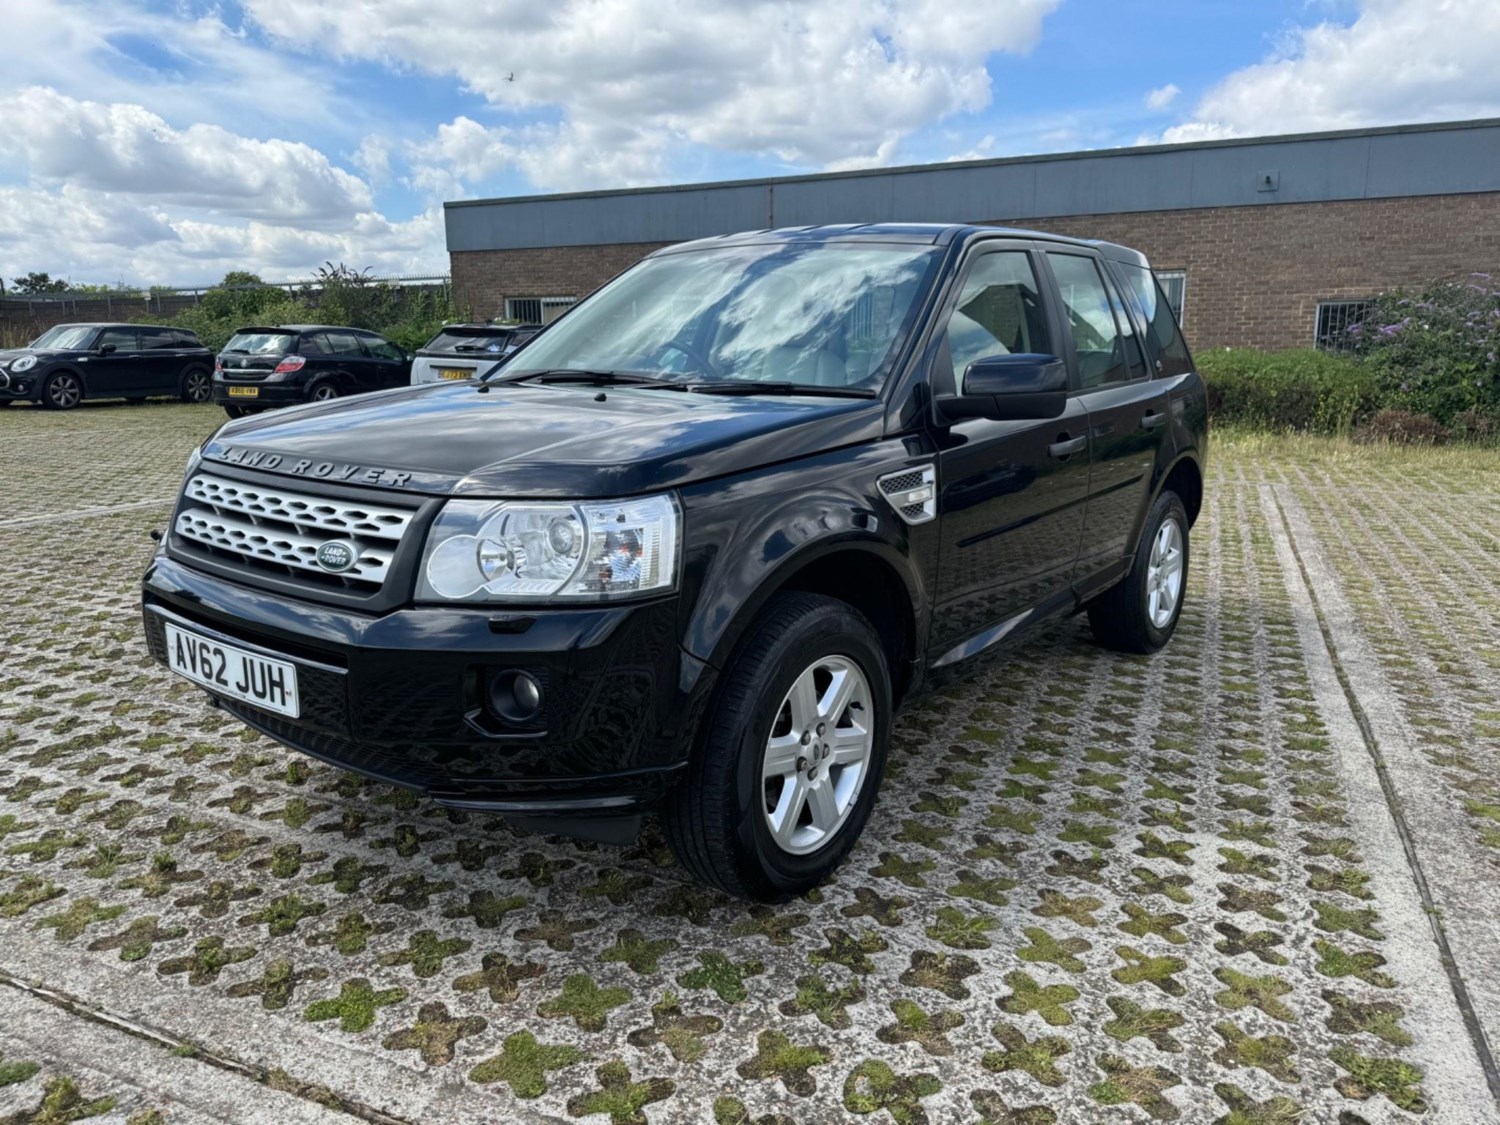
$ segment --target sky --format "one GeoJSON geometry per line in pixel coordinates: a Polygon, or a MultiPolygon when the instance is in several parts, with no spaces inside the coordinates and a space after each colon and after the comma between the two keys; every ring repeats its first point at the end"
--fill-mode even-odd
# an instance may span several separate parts
{"type": "Polygon", "coordinates": [[[302,278],[327,260],[385,275],[447,272],[440,207],[445,200],[700,181],[1500,115],[1500,0],[876,0],[0,0],[0,277],[40,270],[79,283],[200,285],[245,268],[271,280],[302,278]]]}

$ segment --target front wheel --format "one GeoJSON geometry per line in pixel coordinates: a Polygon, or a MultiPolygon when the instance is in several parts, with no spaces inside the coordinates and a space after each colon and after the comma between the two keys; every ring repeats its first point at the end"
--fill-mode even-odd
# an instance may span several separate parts
{"type": "Polygon", "coordinates": [[[779,595],[765,610],[728,671],[699,747],[685,775],[668,798],[663,812],[668,839],[681,864],[698,879],[739,897],[779,902],[816,886],[836,867],[857,840],[873,808],[889,745],[892,702],[889,667],[877,633],[859,612],[835,599],[806,592],[779,595]]]}
{"type": "Polygon", "coordinates": [[[83,398],[83,383],[79,376],[72,372],[62,371],[49,376],[44,385],[42,397],[44,406],[51,409],[66,410],[76,408],[83,398]]]}
{"type": "Polygon", "coordinates": [[[1159,494],[1148,515],[1128,574],[1087,608],[1093,635],[1104,646],[1118,651],[1145,654],[1162,648],[1175,632],[1185,597],[1190,553],[1188,516],[1180,499],[1172,490],[1159,494]]]}

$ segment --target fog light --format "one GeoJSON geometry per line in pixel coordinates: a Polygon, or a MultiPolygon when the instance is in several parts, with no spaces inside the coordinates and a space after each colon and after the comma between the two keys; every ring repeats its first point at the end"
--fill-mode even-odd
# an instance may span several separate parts
{"type": "Polygon", "coordinates": [[[537,679],[527,672],[511,670],[498,673],[492,678],[489,693],[489,708],[494,715],[508,723],[523,724],[533,721],[541,711],[542,701],[542,688],[537,679]]]}

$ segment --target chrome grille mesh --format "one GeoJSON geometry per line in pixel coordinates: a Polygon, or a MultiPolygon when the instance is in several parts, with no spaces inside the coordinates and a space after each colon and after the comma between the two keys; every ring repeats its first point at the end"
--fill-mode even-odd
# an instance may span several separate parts
{"type": "Polygon", "coordinates": [[[305,573],[354,591],[378,591],[388,573],[398,546],[414,515],[413,511],[306,494],[202,474],[191,479],[174,522],[174,532],[189,543],[229,556],[256,569],[269,569],[284,574],[305,573]],[[337,540],[354,545],[355,561],[350,568],[335,575],[318,564],[316,555],[323,544],[337,540]]]}

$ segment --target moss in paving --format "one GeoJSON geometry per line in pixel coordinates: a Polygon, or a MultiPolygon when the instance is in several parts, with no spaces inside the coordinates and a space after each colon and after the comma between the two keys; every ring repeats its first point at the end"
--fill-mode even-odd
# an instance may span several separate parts
{"type": "Polygon", "coordinates": [[[927,937],[951,948],[963,950],[989,949],[992,943],[986,934],[999,926],[998,920],[986,914],[980,913],[970,915],[959,909],[945,906],[937,909],[935,922],[926,928],[927,937]]]}
{"type": "Polygon", "coordinates": [[[1218,908],[1232,913],[1245,912],[1254,912],[1272,922],[1287,922],[1287,916],[1278,906],[1284,899],[1280,893],[1265,889],[1251,889],[1228,883],[1222,883],[1217,886],[1222,896],[1218,908]]]}
{"type": "Polygon", "coordinates": [[[1329,1057],[1348,1074],[1337,1079],[1334,1086],[1346,1097],[1357,1100],[1364,1100],[1377,1095],[1383,1095],[1400,1108],[1415,1113],[1424,1113],[1428,1107],[1419,1085],[1424,1076],[1422,1070],[1397,1058],[1367,1056],[1349,1047],[1339,1046],[1329,1051],[1329,1057]]]}
{"type": "Polygon", "coordinates": [[[382,1046],[389,1050],[416,1050],[428,1066],[442,1066],[452,1061],[457,1041],[483,1032],[488,1025],[484,1018],[476,1016],[452,1017],[444,1003],[430,1002],[421,1005],[414,1026],[394,1032],[382,1040],[382,1046]]]}
{"type": "Polygon", "coordinates": [[[891,1009],[896,1021],[879,1028],[876,1034],[881,1041],[889,1043],[915,1042],[931,1056],[947,1056],[953,1054],[954,1048],[947,1034],[964,1023],[963,1015],[955,1011],[941,1010],[930,1013],[915,1002],[900,998],[891,1003],[891,1009]]]}
{"type": "Polygon", "coordinates": [[[470,1080],[480,1084],[505,1082],[517,1097],[531,1099],[539,1097],[547,1091],[546,1073],[582,1061],[587,1057],[584,1052],[570,1045],[539,1043],[530,1031],[519,1031],[504,1039],[501,1053],[476,1065],[469,1073],[470,1080]]]}
{"type": "Polygon", "coordinates": [[[1103,874],[1109,862],[1101,855],[1079,856],[1062,849],[1056,849],[1050,853],[1053,863],[1044,869],[1047,874],[1060,878],[1073,878],[1096,884],[1103,883],[1103,874]]]}
{"type": "Polygon", "coordinates": [[[880,857],[881,863],[870,870],[870,874],[882,878],[892,878],[911,888],[921,888],[926,886],[925,874],[935,868],[935,861],[926,858],[911,860],[892,852],[881,852],[880,857]]]}
{"type": "Polygon", "coordinates": [[[612,1125],[646,1125],[648,1120],[643,1111],[645,1106],[669,1098],[675,1090],[675,1083],[665,1078],[654,1077],[632,1082],[630,1069],[623,1061],[613,1060],[599,1067],[595,1073],[598,1085],[596,1090],[575,1096],[567,1102],[567,1111],[571,1116],[580,1117],[596,1114],[608,1114],[612,1125]]]}
{"type": "Polygon", "coordinates": [[[59,942],[70,941],[81,935],[88,926],[114,919],[124,912],[125,906],[102,906],[92,896],[73,900],[66,911],[42,917],[36,922],[37,929],[50,928],[59,942]]]}
{"type": "Polygon", "coordinates": [[[559,952],[570,952],[575,948],[577,934],[596,928],[599,924],[598,918],[571,918],[555,908],[540,911],[536,925],[517,929],[516,936],[520,941],[545,943],[550,949],[559,952]]]}
{"type": "Polygon", "coordinates": [[[263,1009],[272,1011],[284,1009],[290,1002],[297,987],[306,982],[320,982],[329,976],[328,969],[318,966],[305,970],[297,970],[290,960],[278,959],[270,962],[260,977],[233,985],[225,991],[232,999],[259,995],[263,1009]]]}
{"type": "Polygon", "coordinates": [[[161,927],[157,915],[149,915],[135,920],[122,932],[93,941],[88,947],[90,951],[119,950],[119,960],[130,962],[141,960],[149,954],[156,943],[179,939],[187,933],[186,927],[161,927]]]}
{"type": "Polygon", "coordinates": [[[918,950],[910,955],[910,966],[899,978],[901,983],[909,986],[934,989],[954,1000],[963,1000],[969,997],[970,991],[963,981],[979,972],[979,966],[973,959],[963,954],[918,950]]]}
{"type": "Polygon", "coordinates": [[[705,887],[685,885],[679,885],[674,887],[652,911],[653,915],[666,918],[680,918],[695,926],[707,926],[712,922],[715,910],[728,904],[730,900],[723,894],[705,887]]]}
{"type": "Polygon", "coordinates": [[[1384,940],[1384,935],[1374,926],[1379,917],[1378,912],[1369,907],[1347,908],[1332,902],[1318,900],[1312,903],[1317,915],[1314,925],[1319,929],[1332,933],[1348,931],[1371,940],[1384,940]]]}
{"type": "Polygon", "coordinates": [[[1039,1104],[1012,1107],[1001,1094],[993,1090],[984,1089],[970,1092],[970,1100],[980,1117],[976,1125],[1056,1125],[1058,1118],[1055,1112],[1047,1107],[1039,1104]]]}
{"type": "MultiPolygon", "coordinates": [[[[774,946],[785,947],[792,945],[798,938],[797,931],[809,923],[811,917],[807,914],[763,905],[755,905],[750,908],[748,916],[735,923],[730,932],[736,936],[762,936],[774,946]]],[[[630,933],[638,933],[638,931],[622,931],[630,933]]]]}
{"type": "Polygon", "coordinates": [[[947,893],[950,897],[966,898],[998,907],[1006,905],[1009,901],[1006,893],[1017,885],[1016,881],[1000,877],[986,878],[968,870],[960,870],[957,874],[958,881],[948,886],[947,893]]]}
{"type": "Polygon", "coordinates": [[[1187,961],[1174,956],[1152,956],[1130,946],[1118,946],[1115,953],[1127,964],[1112,971],[1113,978],[1121,984],[1131,985],[1148,982],[1167,994],[1175,997],[1184,995],[1186,990],[1184,985],[1176,979],[1176,974],[1187,968],[1187,961]]]}
{"type": "Polygon", "coordinates": [[[1184,1017],[1176,1011],[1160,1008],[1148,1009],[1124,997],[1112,996],[1105,1001],[1116,1017],[1103,1025],[1104,1032],[1120,1042],[1128,1042],[1135,1037],[1144,1037],[1160,1050],[1171,1052],[1182,1051],[1182,1045],[1170,1032],[1184,1025],[1184,1017]]]}
{"type": "Polygon", "coordinates": [[[854,889],[855,901],[844,906],[840,912],[844,917],[851,918],[869,917],[878,924],[887,927],[897,927],[902,925],[903,918],[902,911],[911,904],[907,898],[897,895],[885,896],[870,887],[858,887],[854,889]]]}
{"type": "Polygon", "coordinates": [[[245,915],[239,919],[239,926],[266,925],[268,937],[284,936],[295,932],[302,920],[322,915],[327,909],[327,905],[321,901],[303,899],[293,892],[276,899],[258,911],[245,915]]]}
{"type": "Polygon", "coordinates": [[[72,1078],[65,1076],[55,1076],[46,1079],[41,1100],[34,1110],[20,1113],[5,1119],[7,1125],[56,1125],[101,1116],[112,1111],[119,1099],[112,1095],[94,1099],[87,1099],[72,1078]]]}
{"type": "Polygon", "coordinates": [[[48,880],[28,875],[21,878],[10,890],[0,897],[0,917],[16,917],[24,914],[33,907],[60,897],[66,893],[64,889],[48,880]]]}
{"type": "Polygon", "coordinates": [[[1135,1104],[1140,1107],[1152,1118],[1159,1121],[1174,1121],[1180,1117],[1179,1109],[1162,1093],[1167,1089],[1180,1084],[1182,1080],[1173,1072],[1161,1066],[1132,1066],[1125,1058],[1106,1054],[1097,1063],[1106,1076],[1105,1080],[1089,1087],[1088,1093],[1091,1098],[1105,1105],[1135,1104]]]}
{"type": "Polygon", "coordinates": [[[1288,964],[1287,958],[1276,950],[1277,946],[1284,944],[1284,937],[1270,930],[1247,932],[1230,922],[1215,922],[1214,929],[1223,936],[1213,945],[1216,950],[1229,956],[1252,955],[1265,963],[1279,966],[1288,964]]]}
{"type": "Polygon", "coordinates": [[[884,1110],[897,1125],[927,1125],[928,1117],[920,1101],[941,1091],[942,1083],[934,1074],[900,1075],[883,1061],[870,1059],[857,1065],[846,1078],[843,1089],[843,1104],[848,1111],[857,1115],[869,1115],[884,1110]]]}
{"type": "Polygon", "coordinates": [[[624,962],[637,974],[652,974],[657,972],[660,958],[678,947],[679,943],[671,939],[649,940],[638,929],[626,928],[618,932],[615,944],[600,954],[600,959],[609,962],[624,962]]]}
{"type": "Polygon", "coordinates": [[[1080,998],[1079,990],[1067,984],[1042,986],[1027,973],[1017,970],[1007,974],[1004,979],[1013,992],[997,1001],[1002,1010],[1014,1015],[1023,1015],[1029,1011],[1036,1011],[1044,1021],[1053,1026],[1065,1026],[1072,1023],[1072,1017],[1066,1006],[1080,998]]]}
{"type": "Polygon", "coordinates": [[[1284,1036],[1272,1035],[1257,1037],[1249,1035],[1232,1022],[1222,1021],[1214,1025],[1215,1032],[1224,1040],[1224,1045],[1214,1053],[1213,1058],[1225,1067],[1232,1069],[1242,1067],[1257,1068],[1284,1082],[1295,1083],[1300,1082],[1300,1076],[1293,1065],[1296,1049],[1292,1041],[1284,1036]]]}
{"type": "Polygon", "coordinates": [[[1313,890],[1320,893],[1339,893],[1360,899],[1368,899],[1372,897],[1367,887],[1370,878],[1369,874],[1357,868],[1347,867],[1335,870],[1316,864],[1306,864],[1305,868],[1309,874],[1307,885],[1313,890]]]}
{"type": "Polygon", "coordinates": [[[781,1002],[779,1009],[783,1014],[793,1018],[812,1013],[824,1025],[837,1029],[846,1029],[852,1025],[847,1006],[862,1002],[867,995],[863,986],[857,980],[831,989],[820,974],[808,974],[796,978],[797,991],[794,997],[781,1002]]]}
{"type": "Polygon", "coordinates": [[[1129,890],[1136,895],[1158,894],[1180,904],[1192,903],[1192,896],[1187,889],[1192,883],[1191,876],[1175,873],[1159,873],[1142,865],[1132,869],[1131,873],[1138,882],[1129,890]]]}
{"type": "Polygon", "coordinates": [[[653,1024],[630,1032],[626,1040],[634,1046],[645,1049],[660,1043],[666,1046],[678,1062],[695,1062],[708,1051],[707,1037],[718,1033],[723,1027],[723,1021],[712,1015],[686,1015],[675,993],[668,991],[652,1009],[653,1024]]]}
{"type": "Polygon", "coordinates": [[[524,895],[497,896],[489,890],[470,891],[466,904],[449,908],[444,911],[444,916],[450,918],[471,918],[480,929],[494,929],[501,925],[508,914],[527,905],[528,900],[524,895]]]}
{"type": "Polygon", "coordinates": [[[888,942],[876,932],[869,931],[853,934],[836,926],[824,929],[827,945],[810,951],[808,958],[813,965],[838,964],[858,974],[867,974],[875,972],[875,965],[870,958],[871,954],[883,952],[888,949],[888,942]]]}
{"type": "Polygon", "coordinates": [[[1213,975],[1227,987],[1215,996],[1216,1003],[1232,1012],[1252,1005],[1274,1019],[1284,1022],[1295,1022],[1295,1013],[1279,999],[1292,991],[1291,985],[1275,975],[1257,976],[1243,974],[1229,968],[1219,968],[1213,975]]]}
{"type": "Polygon", "coordinates": [[[1127,921],[1118,923],[1117,928],[1133,936],[1142,937],[1153,934],[1175,945],[1185,944],[1189,938],[1177,928],[1187,921],[1186,915],[1174,912],[1155,912],[1136,903],[1124,903],[1121,908],[1127,916],[1127,921]]]}
{"type": "Polygon", "coordinates": [[[0,1051],[0,1088],[25,1081],[36,1074],[41,1069],[39,1064],[29,1061],[6,1061],[4,1053],[0,1051]]]}
{"type": "MultiPolygon", "coordinates": [[[[1276,1095],[1259,1102],[1237,1086],[1227,1083],[1221,1083],[1214,1086],[1215,1093],[1228,1108],[1230,1113],[1217,1119],[1214,1125],[1304,1125],[1307,1120],[1303,1106],[1291,1098],[1281,1095],[1276,1095]]],[[[1344,1125],[1344,1118],[1340,1117],[1340,1125],[1344,1125]]],[[[1356,1125],[1352,1120],[1347,1125],[1356,1125]]]]}
{"type": "Polygon", "coordinates": [[[518,997],[520,984],[527,980],[535,979],[545,974],[547,968],[540,962],[512,962],[506,955],[499,953],[486,953],[482,959],[480,971],[455,978],[451,987],[460,992],[487,991],[491,1000],[498,1004],[511,1003],[518,997]]]}
{"type": "Polygon", "coordinates": [[[1029,940],[1029,944],[1017,950],[1017,957],[1032,963],[1050,963],[1070,972],[1078,973],[1083,971],[1085,963],[1076,955],[1090,950],[1092,944],[1083,938],[1068,938],[1059,940],[1040,927],[1025,927],[1022,932],[1029,940]]]}
{"type": "Polygon", "coordinates": [[[384,932],[394,927],[389,923],[378,926],[369,923],[361,913],[352,912],[341,916],[332,931],[322,931],[312,934],[306,939],[309,946],[331,945],[344,956],[352,956],[364,951],[367,946],[369,937],[378,932],[384,932]]]}
{"type": "Polygon", "coordinates": [[[764,1030],[758,1037],[756,1055],[739,1064],[736,1072],[743,1078],[754,1080],[778,1079],[788,1092],[804,1098],[816,1092],[816,1079],[810,1069],[830,1062],[830,1055],[822,1044],[798,1045],[780,1031],[764,1030]]]}
{"type": "Polygon", "coordinates": [[[1134,850],[1134,854],[1150,859],[1163,859],[1184,866],[1190,865],[1192,861],[1190,854],[1194,846],[1190,841],[1167,841],[1151,832],[1143,832],[1136,837],[1142,846],[1134,850]]]}
{"type": "Polygon", "coordinates": [[[611,868],[601,872],[595,883],[580,889],[579,893],[583,898],[598,897],[605,897],[614,905],[621,906],[633,900],[639,893],[652,885],[653,881],[649,876],[630,874],[618,868],[611,868]]]}
{"type": "Polygon", "coordinates": [[[726,1003],[736,1004],[745,1000],[749,993],[744,983],[748,978],[763,974],[766,968],[762,962],[754,960],[735,962],[724,955],[716,952],[705,952],[698,955],[699,967],[678,974],[677,983],[682,987],[693,990],[710,989],[726,1003]]]}
{"type": "Polygon", "coordinates": [[[80,847],[87,843],[87,837],[78,833],[69,833],[60,829],[50,829],[34,840],[10,846],[6,850],[6,855],[26,855],[32,863],[48,862],[56,858],[62,850],[80,847]]]}
{"type": "Polygon", "coordinates": [[[399,987],[377,991],[365,978],[353,978],[344,982],[338,997],[316,1001],[308,1005],[304,1011],[304,1019],[311,1023],[337,1019],[342,1030],[353,1033],[364,1031],[374,1023],[378,1008],[399,1002],[407,996],[406,990],[399,987]]]}
{"type": "Polygon", "coordinates": [[[631,997],[628,989],[617,987],[601,989],[591,977],[583,973],[570,975],[564,982],[561,991],[553,998],[539,1005],[538,1013],[547,1018],[571,1017],[580,1029],[597,1032],[605,1027],[610,1010],[627,1002],[631,997]]]}
{"type": "Polygon", "coordinates": [[[366,881],[385,875],[389,870],[388,866],[367,864],[355,857],[342,857],[336,861],[330,870],[322,872],[309,879],[310,884],[315,885],[332,884],[334,890],[342,895],[351,895],[357,893],[366,881]]]}
{"type": "Polygon", "coordinates": [[[1040,903],[1030,911],[1037,916],[1065,918],[1085,927],[1095,927],[1099,924],[1093,914],[1104,906],[1101,899],[1089,895],[1071,897],[1051,888],[1043,888],[1040,893],[1040,903]]]}
{"type": "Polygon", "coordinates": [[[1400,1005],[1387,1001],[1362,1002],[1332,990],[1324,990],[1321,995],[1330,1008],[1330,1014],[1326,1022],[1329,1029],[1339,1034],[1350,1035],[1362,1033],[1372,1034],[1394,1046],[1406,1046],[1412,1042],[1412,1037],[1399,1025],[1405,1011],[1400,1005]]]}
{"type": "Polygon", "coordinates": [[[433,930],[420,930],[408,938],[408,947],[404,950],[388,953],[379,958],[378,963],[384,966],[409,964],[416,977],[426,979],[438,974],[447,960],[468,950],[472,946],[469,941],[457,938],[441,939],[433,930]]]}
{"type": "Polygon", "coordinates": [[[1387,962],[1383,956],[1372,951],[1349,951],[1330,941],[1318,939],[1313,942],[1313,947],[1319,958],[1316,968],[1320,974],[1333,978],[1351,976],[1380,988],[1395,988],[1396,981],[1379,968],[1387,962]]]}
{"type": "Polygon", "coordinates": [[[994,1027],[993,1034],[1002,1046],[999,1050],[986,1051],[981,1058],[981,1065],[994,1072],[1023,1071],[1047,1087],[1057,1087],[1063,1085],[1065,1079],[1056,1062],[1072,1050],[1068,1041],[1056,1036],[1039,1036],[1034,1040],[1028,1039],[1022,1030],[1014,1025],[1001,1022],[994,1027]]]}

